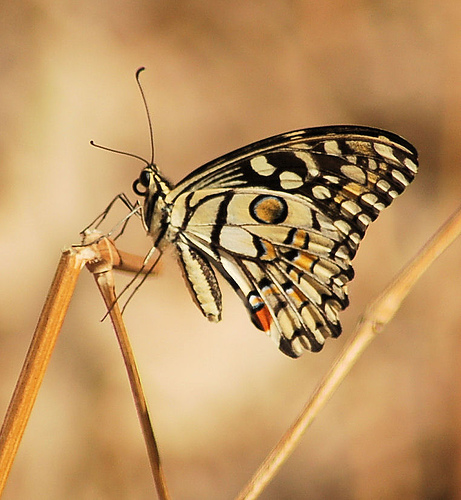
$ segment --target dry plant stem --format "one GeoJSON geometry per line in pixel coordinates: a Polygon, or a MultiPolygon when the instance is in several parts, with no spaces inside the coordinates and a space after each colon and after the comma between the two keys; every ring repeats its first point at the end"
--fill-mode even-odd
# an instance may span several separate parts
{"type": "MultiPolygon", "coordinates": [[[[129,380],[146,445],[156,488],[160,500],[170,500],[157,446],[139,374],[134,356],[118,304],[116,300],[116,296],[112,270],[113,266],[123,267],[119,259],[120,253],[114,254],[115,249],[108,240],[103,239],[99,244],[101,248],[106,244],[109,251],[105,253],[107,260],[103,259],[88,266],[94,275],[96,282],[106,304],[123,356],[129,380]]],[[[125,267],[126,270],[137,270],[125,267]]],[[[127,257],[132,258],[127,254],[123,254],[127,257]]],[[[132,261],[134,266],[136,258],[132,261]]]]}
{"type": "Polygon", "coordinates": [[[132,273],[136,273],[139,272],[144,273],[148,272],[150,265],[144,265],[145,258],[140,256],[121,251],[122,250],[117,249],[118,255],[120,259],[118,262],[114,262],[114,268],[132,273]]]}
{"type": "Polygon", "coordinates": [[[461,206],[455,213],[429,241],[412,261],[371,305],[366,311],[362,320],[358,325],[350,341],[309,400],[298,417],[262,464],[249,483],[238,496],[236,500],[252,500],[257,498],[298,444],[300,439],[319,411],[323,407],[363,352],[370,343],[392,318],[411,288],[419,278],[445,249],[461,234],[461,206]]]}
{"type": "Polygon", "coordinates": [[[0,434],[0,495],[3,490],[40,387],[72,296],[81,270],[92,254],[89,248],[79,251],[72,249],[63,251],[57,270],[39,320],[3,424],[0,434]]]}

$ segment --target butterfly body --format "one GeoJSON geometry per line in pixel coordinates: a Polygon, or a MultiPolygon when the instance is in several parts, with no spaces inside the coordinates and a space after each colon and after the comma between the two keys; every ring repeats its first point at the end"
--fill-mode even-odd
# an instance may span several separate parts
{"type": "Polygon", "coordinates": [[[270,335],[283,353],[298,358],[305,350],[320,351],[327,337],[336,337],[342,332],[337,314],[348,305],[347,284],[353,277],[351,262],[368,226],[412,181],[417,169],[417,154],[413,146],[395,134],[367,127],[336,126],[301,130],[275,136],[234,151],[195,170],[176,186],[172,188],[153,164],[148,165],[134,184],[135,192],[144,197],[144,224],[160,251],[168,244],[174,245],[192,296],[205,316],[213,322],[221,319],[222,302],[220,290],[213,267],[227,279],[245,304],[255,325],[270,335]]]}

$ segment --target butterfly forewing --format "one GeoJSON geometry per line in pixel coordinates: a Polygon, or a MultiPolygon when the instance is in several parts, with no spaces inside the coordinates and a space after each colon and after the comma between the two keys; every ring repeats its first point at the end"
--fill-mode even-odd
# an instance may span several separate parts
{"type": "MultiPolygon", "coordinates": [[[[347,284],[353,277],[351,262],[369,225],[412,181],[417,169],[417,154],[413,146],[395,134],[366,127],[338,126],[300,130],[269,138],[237,150],[207,164],[190,174],[164,197],[168,213],[167,238],[177,246],[181,262],[192,292],[203,313],[211,319],[219,318],[221,307],[220,296],[210,262],[224,275],[243,300],[255,325],[269,334],[284,353],[296,358],[306,350],[319,351],[328,336],[336,337],[342,332],[337,314],[348,305],[347,284]]],[[[146,220],[151,233],[158,233],[158,228],[150,227],[146,220]]]]}

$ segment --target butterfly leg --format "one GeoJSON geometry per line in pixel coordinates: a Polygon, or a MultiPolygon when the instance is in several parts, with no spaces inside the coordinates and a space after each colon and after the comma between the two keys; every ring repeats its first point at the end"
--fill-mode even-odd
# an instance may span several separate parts
{"type": "Polygon", "coordinates": [[[125,193],[120,193],[112,200],[102,213],[95,218],[91,223],[80,232],[83,237],[87,234],[99,228],[110,212],[117,201],[120,200],[130,211],[126,216],[114,225],[110,231],[103,235],[110,238],[114,233],[118,232],[113,239],[115,240],[122,235],[127,225],[130,218],[134,215],[142,218],[142,207],[137,200],[134,204],[128,199],[125,193]]]}

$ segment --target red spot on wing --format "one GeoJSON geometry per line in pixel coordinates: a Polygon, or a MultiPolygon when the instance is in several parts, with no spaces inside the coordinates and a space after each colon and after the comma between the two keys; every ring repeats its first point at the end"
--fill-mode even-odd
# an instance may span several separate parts
{"type": "Polygon", "coordinates": [[[260,329],[265,330],[263,331],[268,332],[270,331],[273,320],[271,315],[266,305],[265,307],[265,304],[262,308],[257,311],[253,312],[255,320],[259,323],[259,325],[260,329]]]}

